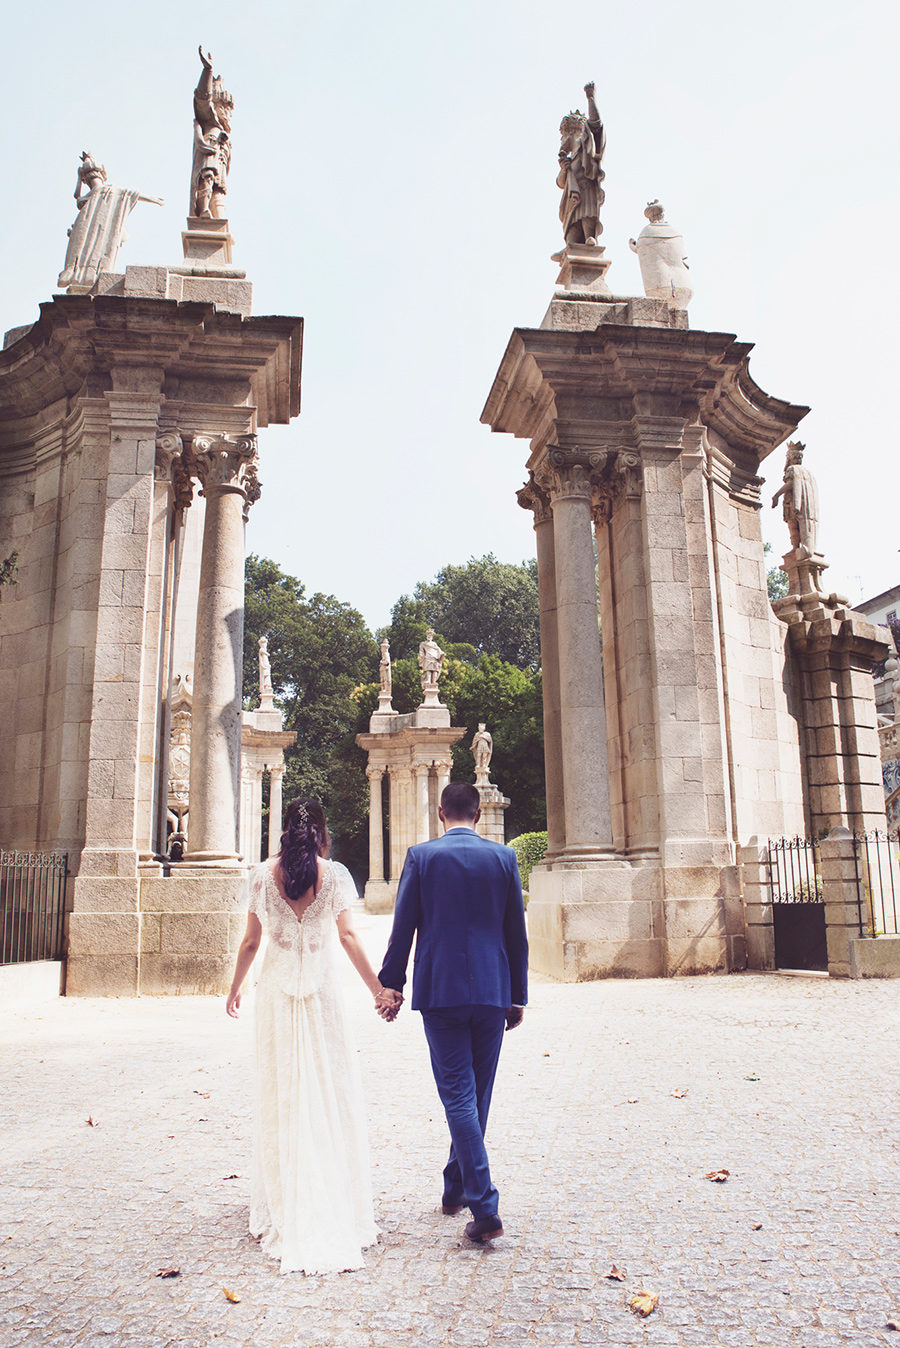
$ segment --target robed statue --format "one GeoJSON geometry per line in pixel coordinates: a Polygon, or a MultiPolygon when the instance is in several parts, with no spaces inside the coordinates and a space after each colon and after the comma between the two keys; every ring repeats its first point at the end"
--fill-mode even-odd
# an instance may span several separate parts
{"type": "Polygon", "coordinates": [[[776,505],[779,498],[783,498],[783,517],[788,526],[792,548],[805,550],[808,557],[818,556],[818,530],[819,508],[817,483],[811,471],[803,465],[804,445],[800,442],[788,442],[783,485],[773,496],[772,505],[776,505]]]}
{"type": "Polygon", "coordinates": [[[605,197],[601,184],[605,175],[601,163],[605,148],[605,133],[594,99],[595,87],[593,82],[584,86],[588,110],[587,117],[578,110],[565,115],[560,125],[561,143],[558,157],[559,169],[556,183],[563,190],[559,213],[566,244],[595,244],[603,229],[598,216],[605,197]]]}
{"type": "Polygon", "coordinates": [[[418,661],[421,672],[421,686],[424,694],[431,692],[437,693],[440,676],[445,653],[434,640],[434,629],[429,627],[426,634],[426,639],[419,645],[418,661]]]}
{"type": "Polygon", "coordinates": [[[163,199],[143,195],[137,191],[108,184],[106,167],[86,150],[81,156],[74,195],[78,214],[68,233],[69,240],[64,267],[58,278],[58,286],[74,293],[88,293],[94,286],[101,272],[113,272],[119,247],[126,238],[125,221],[137,202],[164,205],[163,199]]]}

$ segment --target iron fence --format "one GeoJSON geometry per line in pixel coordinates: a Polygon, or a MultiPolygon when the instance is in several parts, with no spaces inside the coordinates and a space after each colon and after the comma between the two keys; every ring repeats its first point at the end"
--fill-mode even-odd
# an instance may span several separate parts
{"type": "Polygon", "coordinates": [[[68,854],[55,852],[33,853],[13,851],[0,851],[0,965],[63,958],[65,902],[68,854]]]}
{"type": "Polygon", "coordinates": [[[796,837],[792,838],[769,839],[767,846],[767,859],[769,898],[772,903],[823,903],[822,881],[819,872],[819,858],[818,843],[812,839],[796,837]]]}
{"type": "Polygon", "coordinates": [[[875,938],[879,936],[900,934],[898,919],[900,915],[900,830],[880,831],[854,835],[854,847],[859,928],[861,937],[875,938]]]}

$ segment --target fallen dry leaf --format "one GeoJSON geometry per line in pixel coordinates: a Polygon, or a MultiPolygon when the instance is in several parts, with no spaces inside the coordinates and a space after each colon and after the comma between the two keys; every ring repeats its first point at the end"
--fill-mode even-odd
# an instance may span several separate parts
{"type": "Polygon", "coordinates": [[[195,1089],[193,1093],[200,1095],[203,1099],[210,1099],[210,1092],[205,1092],[195,1089]]]}
{"type": "Polygon", "coordinates": [[[900,1331],[900,1323],[893,1320],[889,1320],[886,1324],[886,1329],[894,1331],[900,1331]]]}
{"type": "Polygon", "coordinates": [[[96,1122],[91,1115],[86,1121],[87,1125],[93,1127],[98,1126],[96,1122]]]}
{"type": "Polygon", "coordinates": [[[659,1301],[659,1294],[643,1290],[631,1297],[628,1302],[628,1307],[633,1313],[642,1317],[648,1317],[656,1308],[659,1301]]]}
{"type": "Polygon", "coordinates": [[[231,1303],[239,1303],[241,1299],[240,1295],[233,1291],[223,1287],[223,1291],[226,1299],[231,1303]]]}
{"type": "Polygon", "coordinates": [[[629,1104],[633,1104],[638,1102],[638,1097],[628,1097],[626,1102],[629,1104]]]}
{"type": "Polygon", "coordinates": [[[180,1275],[180,1267],[176,1266],[173,1266],[168,1268],[160,1269],[155,1276],[162,1278],[172,1278],[180,1275]]]}
{"type": "Polygon", "coordinates": [[[628,1271],[613,1264],[609,1272],[603,1276],[607,1279],[621,1282],[626,1280],[628,1271]]]}
{"type": "Polygon", "coordinates": [[[718,1170],[707,1172],[703,1177],[713,1182],[723,1183],[729,1178],[730,1170],[723,1168],[718,1170]]]}
{"type": "Polygon", "coordinates": [[[233,1173],[223,1176],[223,1180],[235,1180],[241,1177],[238,1173],[233,1173]]]}
{"type": "Polygon", "coordinates": [[[671,1095],[675,1098],[684,1098],[688,1093],[688,1089],[677,1087],[672,1090],[671,1095]]]}
{"type": "Polygon", "coordinates": [[[762,1229],[762,1223],[753,1223],[752,1228],[754,1231],[758,1231],[762,1229]]]}

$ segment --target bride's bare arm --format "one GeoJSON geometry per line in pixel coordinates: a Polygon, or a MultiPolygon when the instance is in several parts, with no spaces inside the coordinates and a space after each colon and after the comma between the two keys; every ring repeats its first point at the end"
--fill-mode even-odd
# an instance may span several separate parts
{"type": "Polygon", "coordinates": [[[262,932],[261,922],[254,913],[248,913],[246,929],[238,951],[232,985],[226,1001],[226,1013],[236,1019],[241,1001],[241,987],[259,948],[262,932]]]}
{"type": "Polygon", "coordinates": [[[355,931],[350,910],[345,908],[336,918],[341,945],[373,997],[377,997],[382,990],[382,986],[355,931]]]}

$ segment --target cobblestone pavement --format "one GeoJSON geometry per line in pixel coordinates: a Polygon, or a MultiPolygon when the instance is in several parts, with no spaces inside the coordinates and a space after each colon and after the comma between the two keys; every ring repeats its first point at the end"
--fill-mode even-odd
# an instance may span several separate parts
{"type": "MultiPolygon", "coordinates": [[[[3,1137],[0,1203],[0,1344],[142,1348],[326,1346],[330,1348],[469,1348],[517,1344],[828,1348],[838,1344],[900,1345],[887,1323],[900,1318],[900,1140],[898,1080],[900,982],[856,983],[759,975],[560,986],[537,981],[524,1026],[506,1038],[488,1137],[507,1235],[491,1248],[470,1247],[461,1237],[465,1216],[442,1218],[438,1204],[446,1138],[427,1064],[420,1018],[406,1010],[392,1027],[379,1022],[349,967],[347,977],[369,1094],[377,1215],[384,1233],[360,1272],[317,1278],[279,1274],[247,1235],[251,1050],[249,1015],[234,1024],[214,999],[64,1000],[3,1013],[3,1137]],[[625,1305],[642,1288],[659,1294],[659,1308],[642,1322],[625,1305]],[[613,1264],[628,1270],[625,1283],[604,1278],[613,1264]],[[722,1167],[731,1173],[723,1184],[703,1177],[722,1167]]],[[[388,920],[364,916],[360,923],[374,951],[384,947],[388,920]]]]}

